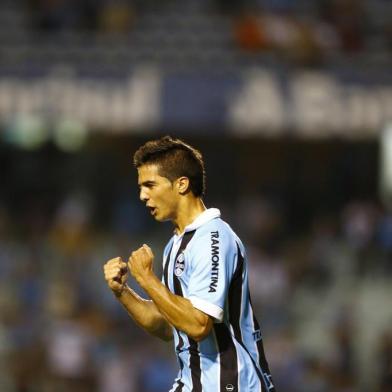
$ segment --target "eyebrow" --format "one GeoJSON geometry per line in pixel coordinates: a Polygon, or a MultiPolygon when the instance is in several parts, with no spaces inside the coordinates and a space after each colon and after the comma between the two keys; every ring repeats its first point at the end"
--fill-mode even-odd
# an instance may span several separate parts
{"type": "Polygon", "coordinates": [[[153,185],[157,184],[156,183],[156,182],[152,180],[149,180],[145,181],[141,183],[138,184],[140,188],[142,186],[148,186],[146,187],[153,185]]]}

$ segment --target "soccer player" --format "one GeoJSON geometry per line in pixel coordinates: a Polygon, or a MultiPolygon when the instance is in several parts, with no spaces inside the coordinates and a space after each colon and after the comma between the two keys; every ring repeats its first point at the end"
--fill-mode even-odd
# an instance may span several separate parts
{"type": "Polygon", "coordinates": [[[158,140],[149,141],[137,150],[134,156],[134,164],[137,168],[140,197],[157,221],[170,220],[174,226],[174,234],[164,249],[162,282],[153,272],[153,252],[146,244],[132,253],[127,264],[119,257],[109,260],[104,267],[105,278],[110,288],[135,322],[151,334],[168,341],[174,338],[174,345],[180,369],[178,375],[170,392],[268,392],[275,391],[264,352],[260,328],[253,312],[249,291],[246,253],[243,244],[227,223],[221,219],[219,210],[214,208],[206,209],[202,199],[205,189],[204,163],[200,152],[180,140],[166,136],[158,140]],[[128,269],[138,283],[152,300],[141,299],[126,283],[128,269]]]}

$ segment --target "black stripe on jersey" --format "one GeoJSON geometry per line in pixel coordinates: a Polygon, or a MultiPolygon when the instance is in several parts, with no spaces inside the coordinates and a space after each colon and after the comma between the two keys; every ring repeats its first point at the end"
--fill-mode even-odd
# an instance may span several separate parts
{"type": "Polygon", "coordinates": [[[180,379],[178,382],[177,388],[173,391],[176,392],[182,392],[184,384],[180,379]]]}
{"type": "MultiPolygon", "coordinates": [[[[236,269],[234,273],[232,281],[229,288],[229,322],[233,328],[235,337],[237,341],[244,349],[248,354],[252,361],[261,382],[263,392],[275,392],[274,388],[269,389],[270,385],[267,384],[270,378],[269,371],[267,376],[269,376],[268,380],[265,379],[264,370],[261,372],[252,356],[249,352],[244,343],[242,337],[240,322],[241,318],[242,294],[243,276],[244,259],[237,243],[237,251],[238,257],[236,269]]],[[[259,351],[259,357],[261,357],[259,351]]]]}
{"type": "Polygon", "coordinates": [[[234,387],[233,391],[238,391],[238,371],[237,354],[235,346],[233,342],[232,337],[230,331],[227,326],[224,323],[214,324],[214,330],[218,346],[220,357],[220,391],[225,392],[230,384],[234,387]]]}
{"type": "Polygon", "coordinates": [[[168,275],[168,269],[170,262],[170,258],[173,246],[174,245],[172,245],[169,252],[167,257],[166,258],[165,262],[163,275],[164,279],[164,282],[167,288],[169,288],[168,275]]]}
{"type": "MultiPolygon", "coordinates": [[[[191,232],[186,232],[183,237],[182,241],[176,255],[175,260],[186,247],[192,238],[195,232],[196,231],[189,231],[191,232]]],[[[173,280],[174,292],[175,294],[183,297],[183,294],[181,284],[178,278],[174,273],[174,267],[173,269],[173,280]]],[[[179,343],[176,348],[176,352],[180,352],[184,344],[183,340],[179,332],[180,331],[177,331],[179,338],[179,343]]]]}
{"type": "Polygon", "coordinates": [[[190,345],[189,349],[190,355],[190,365],[192,382],[193,386],[192,388],[192,392],[202,392],[201,377],[201,368],[199,351],[198,347],[198,343],[194,340],[188,337],[190,345]]]}
{"type": "MultiPolygon", "coordinates": [[[[192,339],[188,337],[190,346],[189,348],[190,358],[190,367],[193,387],[191,392],[202,392],[201,379],[201,371],[199,351],[198,347],[198,343],[192,339]]],[[[179,255],[186,247],[195,234],[195,231],[185,232],[175,259],[179,256],[179,255]]],[[[181,285],[179,278],[174,274],[174,268],[173,271],[173,278],[174,292],[176,295],[183,296],[181,285]]],[[[181,351],[184,344],[179,331],[177,331],[179,335],[179,343],[176,348],[177,352],[181,351]]],[[[183,366],[181,363],[181,368],[183,366]]]]}
{"type": "Polygon", "coordinates": [[[236,269],[233,276],[229,289],[228,299],[229,305],[229,321],[233,328],[235,337],[238,342],[242,342],[242,336],[240,324],[241,311],[242,297],[242,283],[243,266],[244,260],[237,244],[237,250],[238,256],[236,269]]]}
{"type": "MultiPolygon", "coordinates": [[[[178,385],[174,391],[175,392],[182,392],[183,390],[184,383],[180,380],[182,379],[183,363],[182,360],[178,357],[180,368],[180,376],[178,380],[176,381],[178,385]]],[[[178,330],[176,328],[175,331],[177,335],[179,340],[179,345],[178,343],[177,347],[183,347],[183,340],[178,330]]]]}

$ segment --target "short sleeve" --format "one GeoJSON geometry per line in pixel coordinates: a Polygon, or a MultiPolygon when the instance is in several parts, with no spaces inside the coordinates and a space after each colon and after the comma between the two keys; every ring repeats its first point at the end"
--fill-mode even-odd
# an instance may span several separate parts
{"type": "Polygon", "coordinates": [[[195,239],[195,241],[192,245],[192,251],[190,255],[192,268],[188,288],[188,298],[194,307],[211,316],[219,322],[223,321],[224,308],[228,290],[232,276],[234,272],[237,255],[237,248],[233,239],[226,231],[212,230],[195,239]]]}

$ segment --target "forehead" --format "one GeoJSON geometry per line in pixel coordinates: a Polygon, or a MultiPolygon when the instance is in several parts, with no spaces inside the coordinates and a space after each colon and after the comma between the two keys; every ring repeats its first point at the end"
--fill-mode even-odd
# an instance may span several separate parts
{"type": "Polygon", "coordinates": [[[140,185],[148,181],[160,182],[168,179],[159,175],[159,169],[158,165],[154,164],[147,164],[141,166],[137,169],[138,171],[138,181],[139,185],[140,185]]]}

